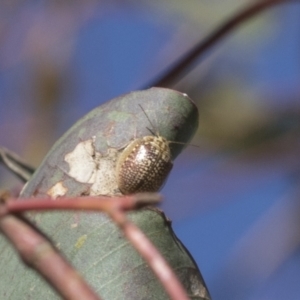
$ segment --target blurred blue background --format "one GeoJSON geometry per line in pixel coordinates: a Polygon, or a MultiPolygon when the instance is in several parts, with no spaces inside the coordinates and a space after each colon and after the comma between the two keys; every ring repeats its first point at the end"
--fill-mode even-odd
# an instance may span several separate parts
{"type": "MultiPolygon", "coordinates": [[[[172,220],[175,231],[197,261],[213,299],[232,300],[299,299],[300,295],[300,208],[299,204],[300,160],[300,69],[299,65],[300,31],[300,4],[291,3],[278,6],[248,21],[208,52],[195,64],[195,68],[172,88],[188,94],[196,102],[200,112],[200,127],[192,143],[201,146],[198,148],[188,147],[178,159],[168,182],[162,192],[165,198],[163,209],[172,220]]],[[[36,167],[55,141],[79,118],[96,106],[116,96],[145,86],[189,49],[235,12],[253,1],[222,0],[216,1],[92,1],[0,1],[0,144],[18,153],[36,167]]],[[[18,190],[21,186],[19,181],[0,165],[0,188],[18,190]]]]}

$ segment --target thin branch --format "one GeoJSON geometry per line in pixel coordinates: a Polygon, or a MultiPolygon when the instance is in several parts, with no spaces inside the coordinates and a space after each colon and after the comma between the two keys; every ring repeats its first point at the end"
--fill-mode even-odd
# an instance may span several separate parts
{"type": "Polygon", "coordinates": [[[5,166],[22,180],[22,181],[27,182],[35,171],[35,169],[20,158],[18,155],[11,151],[3,147],[0,147],[0,163],[2,162],[5,166]]]}
{"type": "Polygon", "coordinates": [[[110,216],[122,230],[124,234],[134,247],[146,261],[152,269],[155,274],[162,284],[172,300],[187,300],[189,299],[185,290],[170,266],[168,264],[157,249],[137,226],[130,222],[128,220],[123,212],[117,210],[110,212],[110,216]]]}
{"type": "Polygon", "coordinates": [[[156,79],[152,82],[144,87],[142,88],[149,88],[149,86],[154,86],[167,87],[173,85],[181,79],[187,73],[192,69],[195,62],[197,60],[209,49],[213,47],[214,45],[244,22],[267,9],[273,6],[284,3],[291,2],[299,2],[299,0],[266,0],[262,1],[259,1],[240,11],[227,20],[207,37],[202,41],[197,44],[180,58],[171,66],[165,71],[156,79]]]}
{"type": "Polygon", "coordinates": [[[144,206],[157,204],[161,201],[161,197],[159,194],[151,193],[142,193],[130,196],[120,197],[106,197],[102,196],[94,197],[85,197],[63,198],[58,198],[54,200],[50,198],[44,198],[40,199],[34,198],[11,198],[7,199],[5,205],[0,206],[0,216],[11,213],[19,213],[31,210],[71,210],[101,211],[105,212],[109,212],[113,210],[133,210],[144,206]]]}
{"type": "Polygon", "coordinates": [[[65,299],[80,300],[84,299],[91,300],[95,300],[100,299],[81,277],[76,270],[69,265],[56,250],[50,242],[32,226],[27,222],[13,215],[6,215],[0,218],[0,228],[3,233],[13,245],[15,247],[23,261],[30,267],[34,269],[43,276],[46,281],[58,292],[61,297],[65,299]]]}

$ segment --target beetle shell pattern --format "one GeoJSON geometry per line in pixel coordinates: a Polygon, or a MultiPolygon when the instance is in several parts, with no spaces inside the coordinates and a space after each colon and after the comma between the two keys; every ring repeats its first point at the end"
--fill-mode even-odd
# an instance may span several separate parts
{"type": "Polygon", "coordinates": [[[171,154],[168,141],[164,138],[160,136],[145,136],[145,137],[132,141],[125,149],[120,156],[117,162],[117,169],[116,167],[118,187],[122,194],[130,194],[140,192],[157,192],[163,185],[167,177],[173,166],[171,159],[171,154]]]}

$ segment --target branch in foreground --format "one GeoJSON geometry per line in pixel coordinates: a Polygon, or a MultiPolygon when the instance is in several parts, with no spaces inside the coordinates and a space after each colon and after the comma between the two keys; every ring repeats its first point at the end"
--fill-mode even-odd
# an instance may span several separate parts
{"type": "Polygon", "coordinates": [[[153,205],[158,204],[161,200],[161,195],[154,193],[142,193],[130,196],[112,197],[99,196],[97,197],[90,197],[58,198],[54,200],[50,198],[44,198],[40,199],[36,198],[13,198],[7,199],[5,205],[0,206],[0,216],[10,213],[19,213],[31,210],[39,211],[40,210],[75,210],[98,211],[109,212],[113,210],[131,210],[143,207],[149,205],[153,205]]]}
{"type": "MultiPolygon", "coordinates": [[[[24,199],[20,200],[12,199],[1,205],[0,210],[0,216],[3,216],[0,220],[0,227],[19,251],[24,261],[28,264],[34,267],[39,271],[49,270],[49,262],[45,260],[36,265],[32,262],[36,262],[35,253],[38,249],[43,248],[38,243],[29,251],[22,252],[22,246],[26,239],[19,241],[15,233],[25,232],[22,236],[26,236],[31,238],[38,233],[30,232],[26,232],[28,225],[26,223],[20,224],[11,224],[8,230],[1,225],[5,218],[13,218],[20,222],[16,217],[9,215],[9,213],[18,213],[30,210],[64,210],[68,209],[79,210],[98,210],[106,212],[113,219],[136,249],[147,262],[163,285],[170,297],[175,300],[187,300],[188,297],[182,285],[168,264],[155,247],[142,232],[141,230],[129,221],[123,211],[159,202],[161,198],[158,194],[147,193],[143,194],[138,194],[131,196],[110,198],[106,197],[91,197],[69,198],[62,198],[54,200],[50,199],[24,199]]],[[[57,257],[55,262],[52,257],[50,265],[59,269],[62,259],[56,251],[57,257]]],[[[51,244],[45,240],[42,244],[46,243],[45,249],[52,248],[51,244]]],[[[55,271],[50,271],[52,277],[55,272],[55,279],[57,275],[55,271]]],[[[69,280],[74,280],[73,276],[69,276],[69,280]]],[[[94,299],[84,297],[80,299],[94,299]]],[[[58,286],[53,283],[58,291],[58,286]]],[[[50,251],[53,255],[55,250],[50,251]]],[[[80,298],[71,298],[75,300],[80,298]]],[[[30,226],[29,229],[33,230],[30,226]]]]}
{"type": "Polygon", "coordinates": [[[240,11],[226,21],[218,28],[214,31],[206,38],[202,41],[197,44],[190,50],[180,58],[177,61],[177,62],[161,75],[151,83],[142,88],[156,86],[163,87],[167,87],[172,85],[179,81],[184,75],[190,71],[193,67],[194,62],[210,48],[214,46],[214,45],[244,22],[254,16],[275,5],[290,2],[299,2],[299,0],[263,0],[250,5],[250,6],[240,11]]]}
{"type": "Polygon", "coordinates": [[[122,230],[124,234],[136,249],[147,262],[168,293],[171,299],[176,300],[187,300],[189,299],[186,292],[181,283],[176,276],[171,268],[155,247],[137,226],[128,221],[124,213],[116,210],[110,212],[110,216],[122,230]]]}
{"type": "Polygon", "coordinates": [[[100,299],[81,277],[62,257],[55,249],[51,243],[32,226],[28,223],[14,215],[5,215],[0,218],[0,228],[2,232],[10,241],[18,252],[25,264],[34,269],[43,276],[46,281],[58,292],[61,297],[65,299],[80,300],[84,299],[91,300],[95,300],[100,299]]]}

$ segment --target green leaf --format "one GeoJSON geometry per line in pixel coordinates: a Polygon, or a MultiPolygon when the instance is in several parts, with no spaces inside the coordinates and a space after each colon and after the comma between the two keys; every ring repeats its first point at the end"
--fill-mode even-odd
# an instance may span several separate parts
{"type": "MultiPolygon", "coordinates": [[[[192,101],[185,95],[172,90],[160,88],[152,88],[148,90],[133,92],[114,99],[93,110],[74,125],[53,147],[22,192],[21,197],[70,196],[93,195],[99,194],[112,195],[119,193],[116,182],[115,169],[116,160],[126,145],[135,138],[150,135],[147,127],[152,127],[139,105],[143,107],[158,133],[168,140],[186,142],[190,140],[198,125],[198,111],[192,101]]],[[[30,216],[38,227],[47,235],[82,275],[104,299],[168,299],[162,286],[146,263],[105,214],[100,213],[68,212],[33,213],[30,216]]],[[[161,211],[152,207],[128,214],[129,218],[149,237],[173,268],[193,299],[209,299],[209,295],[197,266],[188,252],[174,234],[169,221],[161,211]]],[[[0,284],[0,299],[57,299],[55,292],[34,272],[23,266],[6,241],[1,237],[0,284]]],[[[174,160],[185,145],[173,144],[171,151],[174,160]]]]}

